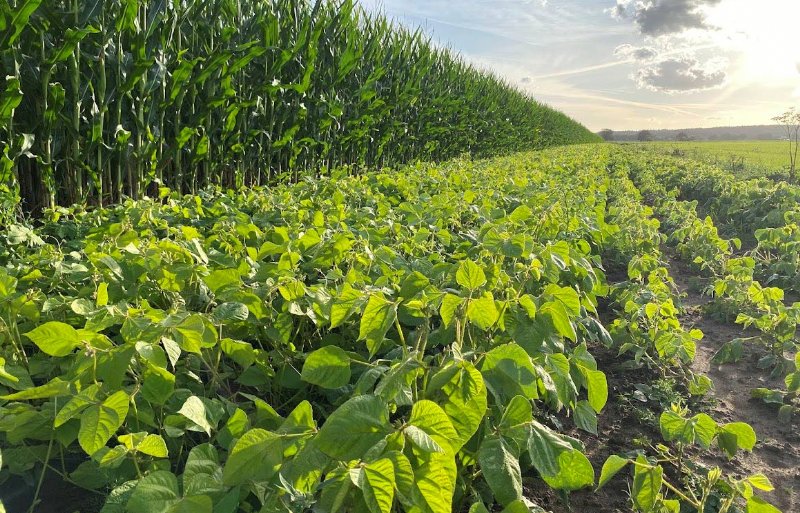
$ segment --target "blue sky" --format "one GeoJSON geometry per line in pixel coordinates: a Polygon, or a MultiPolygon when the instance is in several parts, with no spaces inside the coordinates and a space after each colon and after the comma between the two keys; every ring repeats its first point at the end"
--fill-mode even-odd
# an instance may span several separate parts
{"type": "Polygon", "coordinates": [[[571,115],[594,130],[602,129],[679,128],[770,123],[770,119],[796,103],[800,94],[800,45],[796,43],[797,24],[800,19],[800,0],[363,0],[356,0],[369,11],[382,11],[401,25],[424,28],[437,43],[451,47],[479,67],[493,71],[539,99],[571,115]]]}

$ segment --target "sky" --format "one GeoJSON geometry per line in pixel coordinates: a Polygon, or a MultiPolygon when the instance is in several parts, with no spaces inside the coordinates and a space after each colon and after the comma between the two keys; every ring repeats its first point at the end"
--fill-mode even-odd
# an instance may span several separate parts
{"type": "Polygon", "coordinates": [[[435,42],[457,51],[476,66],[494,72],[521,89],[531,92],[537,99],[567,113],[595,131],[605,128],[624,130],[770,124],[772,118],[800,102],[800,45],[797,36],[800,19],[800,0],[357,0],[367,11],[381,11],[401,25],[423,28],[435,42]]]}

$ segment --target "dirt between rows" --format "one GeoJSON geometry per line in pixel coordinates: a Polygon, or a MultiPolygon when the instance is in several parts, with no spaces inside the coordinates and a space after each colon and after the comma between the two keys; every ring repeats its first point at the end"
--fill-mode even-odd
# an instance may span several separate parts
{"type": "MultiPolygon", "coordinates": [[[[719,366],[710,360],[723,344],[735,338],[755,335],[737,325],[724,322],[706,313],[710,298],[698,292],[696,273],[678,260],[670,259],[670,273],[682,298],[684,313],[680,321],[686,329],[699,328],[705,335],[699,343],[692,370],[712,378],[714,386],[701,407],[719,423],[746,422],[756,430],[758,441],[752,453],[740,452],[731,462],[717,451],[696,454],[706,466],[717,466],[737,478],[759,473],[766,475],[775,487],[775,491],[758,493],[785,513],[800,513],[800,434],[797,419],[790,425],[778,421],[777,407],[751,397],[751,390],[758,387],[783,388],[782,378],[770,378],[768,369],[758,369],[757,362],[766,351],[755,345],[746,345],[744,356],[738,363],[719,366]]],[[[567,433],[585,441],[587,454],[597,473],[610,454],[622,454],[637,448],[637,440],[658,442],[662,439],[655,425],[641,420],[623,397],[633,394],[635,385],[656,379],[657,375],[644,369],[633,370],[622,368],[622,362],[615,352],[595,346],[591,350],[597,359],[599,368],[606,372],[609,385],[609,401],[603,413],[598,416],[598,436],[573,429],[567,433]]],[[[551,490],[539,478],[525,481],[527,495],[545,509],[557,513],[598,512],[607,513],[629,513],[632,509],[629,493],[630,473],[623,471],[599,491],[581,490],[564,497],[551,490]]]]}
{"type": "Polygon", "coordinates": [[[704,313],[704,307],[710,302],[709,298],[697,292],[690,282],[692,273],[683,263],[672,260],[671,273],[680,292],[685,294],[684,305],[686,310],[682,322],[685,326],[695,326],[704,332],[704,338],[698,345],[698,349],[692,369],[713,379],[714,387],[711,397],[715,403],[709,412],[718,422],[746,422],[756,430],[758,442],[753,452],[738,455],[730,464],[722,457],[717,464],[741,477],[756,473],[762,473],[770,479],[775,488],[773,492],[762,495],[785,513],[800,513],[800,432],[796,417],[791,424],[779,421],[777,407],[751,397],[751,392],[755,387],[786,388],[781,377],[770,378],[770,369],[759,369],[757,363],[766,351],[755,344],[745,344],[744,357],[736,363],[719,365],[711,361],[714,355],[723,344],[735,338],[756,335],[738,326],[726,323],[704,313]]]}

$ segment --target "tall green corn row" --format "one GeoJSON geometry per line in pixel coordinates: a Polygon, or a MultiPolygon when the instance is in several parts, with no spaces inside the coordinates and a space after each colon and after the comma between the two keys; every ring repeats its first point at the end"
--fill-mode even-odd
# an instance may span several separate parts
{"type": "Polygon", "coordinates": [[[368,16],[351,1],[268,0],[0,0],[0,183],[7,201],[21,201],[26,211],[80,202],[103,205],[127,196],[138,198],[159,184],[191,193],[211,183],[234,187],[313,175],[341,165],[370,166],[392,165],[414,159],[441,160],[466,152],[478,157],[522,149],[593,140],[594,136],[568,117],[544,106],[495,77],[472,68],[450,52],[433,46],[422,34],[394,27],[383,16],[368,16]]]}

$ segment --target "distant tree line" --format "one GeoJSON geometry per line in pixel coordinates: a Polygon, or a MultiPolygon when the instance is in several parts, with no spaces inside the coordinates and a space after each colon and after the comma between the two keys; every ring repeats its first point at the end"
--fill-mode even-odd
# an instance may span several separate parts
{"type": "Polygon", "coordinates": [[[653,141],[663,141],[746,140],[785,140],[787,136],[784,129],[781,125],[758,125],[754,126],[702,128],[663,130],[646,129],[642,130],[614,130],[607,127],[596,133],[605,140],[620,142],[640,141],[642,137],[652,136],[653,141]]]}

